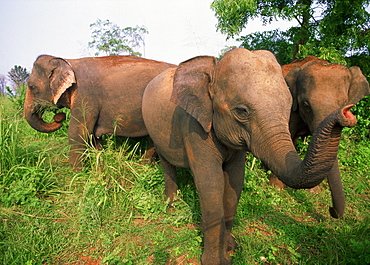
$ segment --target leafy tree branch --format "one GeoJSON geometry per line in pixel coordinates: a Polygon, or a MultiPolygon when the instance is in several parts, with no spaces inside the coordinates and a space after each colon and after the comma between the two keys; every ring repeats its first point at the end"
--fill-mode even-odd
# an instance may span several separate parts
{"type": "Polygon", "coordinates": [[[103,21],[99,19],[94,23],[90,24],[91,33],[92,41],[88,43],[89,48],[96,49],[95,56],[104,55],[120,55],[124,54],[141,56],[142,54],[138,51],[140,47],[145,46],[145,40],[144,38],[145,34],[148,34],[148,30],[144,26],[128,27],[122,29],[116,24],[108,20],[103,21]]]}
{"type": "Polygon", "coordinates": [[[227,38],[234,38],[240,34],[243,29],[247,27],[251,19],[260,18],[263,24],[270,24],[279,20],[288,21],[296,21],[297,25],[292,27],[285,31],[280,31],[278,23],[275,30],[254,33],[239,37],[239,40],[243,41],[242,46],[251,49],[268,49],[275,53],[282,64],[289,63],[294,59],[304,57],[305,54],[311,54],[321,57],[325,57],[331,61],[352,64],[354,59],[358,62],[358,56],[370,57],[370,15],[368,11],[370,0],[357,0],[353,1],[343,0],[271,0],[267,1],[257,0],[216,0],[212,2],[211,7],[218,21],[217,27],[220,32],[227,35],[227,38]]]}

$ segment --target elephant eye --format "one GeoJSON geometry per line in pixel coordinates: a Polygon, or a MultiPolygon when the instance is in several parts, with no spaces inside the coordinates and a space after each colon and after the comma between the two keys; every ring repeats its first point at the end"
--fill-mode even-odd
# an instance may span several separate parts
{"type": "Polygon", "coordinates": [[[28,85],[29,89],[31,90],[35,90],[36,88],[36,86],[32,85],[28,85]]]}
{"type": "Polygon", "coordinates": [[[303,107],[307,110],[310,110],[311,108],[310,103],[308,101],[304,101],[303,103],[303,107]]]}
{"type": "Polygon", "coordinates": [[[234,110],[235,115],[239,118],[239,119],[244,120],[248,119],[249,117],[250,112],[249,109],[242,107],[236,107],[234,110]]]}

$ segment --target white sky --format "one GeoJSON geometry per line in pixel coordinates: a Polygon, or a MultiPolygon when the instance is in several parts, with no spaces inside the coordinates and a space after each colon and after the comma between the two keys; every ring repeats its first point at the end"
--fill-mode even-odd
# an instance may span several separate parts
{"type": "MultiPolygon", "coordinates": [[[[91,39],[91,33],[89,25],[99,19],[104,20],[108,19],[122,28],[130,26],[143,25],[150,31],[145,38],[145,57],[151,59],[178,64],[183,61],[198,55],[207,55],[218,56],[221,50],[227,45],[234,45],[238,43],[233,40],[226,42],[226,36],[216,31],[217,21],[210,7],[212,0],[0,0],[0,74],[7,75],[8,71],[15,65],[25,67],[30,71],[35,60],[40,54],[47,54],[70,59],[93,55],[87,49],[88,43],[91,39]]],[[[248,24],[248,30],[242,33],[267,30],[267,26],[262,28],[260,21],[248,24]]],[[[275,28],[277,24],[269,26],[275,28]]]]}

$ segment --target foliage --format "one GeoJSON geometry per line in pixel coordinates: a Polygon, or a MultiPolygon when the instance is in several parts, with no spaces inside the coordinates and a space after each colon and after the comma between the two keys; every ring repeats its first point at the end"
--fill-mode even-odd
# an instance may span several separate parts
{"type": "Polygon", "coordinates": [[[291,55],[293,52],[294,48],[292,44],[294,42],[290,38],[291,35],[289,31],[287,32],[283,32],[279,30],[273,30],[271,31],[257,32],[238,38],[238,40],[242,41],[242,46],[247,49],[252,50],[257,49],[264,50],[268,50],[274,53],[279,62],[287,62],[291,60],[291,55]]]}
{"type": "Polygon", "coordinates": [[[212,2],[211,7],[215,12],[216,17],[218,20],[218,28],[223,34],[227,34],[228,38],[239,34],[241,30],[241,26],[248,22],[248,20],[254,18],[257,14],[257,2],[254,0],[243,0],[239,1],[229,0],[217,0],[212,2]]]}
{"type": "Polygon", "coordinates": [[[17,89],[13,90],[12,90],[8,87],[6,87],[8,98],[14,103],[14,107],[15,107],[18,109],[19,113],[23,112],[23,108],[26,95],[26,91],[27,85],[24,83],[22,83],[17,89]]]}
{"type": "Polygon", "coordinates": [[[243,42],[241,46],[251,49],[260,49],[267,48],[277,54],[280,63],[285,64],[291,62],[292,58],[302,57],[302,53],[307,53],[318,56],[325,54],[329,58],[333,57],[341,60],[345,57],[362,54],[370,55],[370,14],[366,9],[369,5],[369,0],[348,1],[344,0],[315,0],[272,0],[268,1],[250,0],[214,0],[211,6],[218,21],[217,28],[229,38],[237,36],[247,25],[250,20],[258,17],[266,24],[279,20],[296,21],[297,25],[290,28],[285,32],[277,30],[253,33],[240,38],[243,42]]]}
{"type": "Polygon", "coordinates": [[[346,128],[353,139],[357,141],[364,141],[370,139],[370,118],[369,120],[370,114],[370,95],[369,95],[365,97],[352,108],[352,111],[356,117],[357,121],[357,125],[352,128],[346,128]]]}
{"type": "Polygon", "coordinates": [[[142,46],[140,45],[145,45],[144,39],[144,35],[148,33],[147,29],[144,26],[128,27],[122,29],[116,24],[108,20],[103,21],[99,19],[95,23],[89,24],[92,32],[92,41],[88,43],[89,47],[97,50],[94,56],[99,56],[101,52],[106,55],[118,55],[123,54],[136,55],[141,56],[142,54],[137,50],[142,46]]]}
{"type": "Polygon", "coordinates": [[[315,54],[315,56],[321,59],[326,60],[332,63],[336,63],[340,64],[347,65],[347,61],[345,60],[344,55],[341,51],[337,50],[333,47],[315,47],[309,44],[307,45],[301,45],[299,46],[299,50],[296,56],[298,58],[302,59],[308,56],[309,55],[315,54]]]}
{"type": "Polygon", "coordinates": [[[28,78],[30,75],[30,74],[27,70],[27,69],[20,66],[15,65],[8,73],[8,76],[10,80],[14,85],[17,90],[20,86],[21,86],[26,83],[28,78]]]}

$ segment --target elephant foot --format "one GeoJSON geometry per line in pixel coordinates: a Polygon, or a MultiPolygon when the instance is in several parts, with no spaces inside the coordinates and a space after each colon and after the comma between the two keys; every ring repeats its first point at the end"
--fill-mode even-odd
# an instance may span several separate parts
{"type": "Polygon", "coordinates": [[[170,209],[174,209],[175,207],[174,203],[180,200],[176,198],[173,199],[167,199],[166,202],[168,202],[168,206],[170,209]]]}
{"type": "Polygon", "coordinates": [[[83,167],[82,163],[75,163],[70,161],[69,163],[71,168],[72,168],[74,172],[81,172],[83,169],[83,167]]]}
{"type": "Polygon", "coordinates": [[[174,204],[181,199],[178,198],[178,192],[176,191],[175,193],[167,194],[166,197],[166,201],[164,202],[168,203],[169,208],[173,208],[175,207],[174,204]]]}
{"type": "Polygon", "coordinates": [[[233,254],[236,248],[237,248],[237,244],[235,238],[233,234],[229,233],[229,236],[227,244],[227,250],[228,254],[233,254]]]}
{"type": "Polygon", "coordinates": [[[210,255],[203,254],[202,257],[201,261],[202,265],[230,265],[232,264],[230,258],[227,258],[219,260],[214,258],[214,256],[210,255]]]}
{"type": "Polygon", "coordinates": [[[225,237],[226,235],[226,252],[220,250],[222,249],[217,250],[216,252],[214,248],[213,251],[205,251],[202,256],[201,261],[202,261],[202,265],[231,265],[232,263],[230,257],[231,254],[234,254],[234,252],[237,247],[236,241],[234,235],[230,232],[226,232],[225,237]]]}
{"type": "Polygon", "coordinates": [[[333,207],[329,207],[329,211],[331,216],[334,218],[338,219],[339,218],[343,216],[341,214],[340,216],[334,207],[333,207]]]}
{"type": "Polygon", "coordinates": [[[269,183],[270,185],[275,187],[279,190],[283,190],[285,188],[285,184],[276,177],[275,175],[271,174],[269,178],[269,183]]]}
{"type": "Polygon", "coordinates": [[[311,194],[318,194],[321,190],[319,186],[316,186],[308,190],[311,194]]]}
{"type": "Polygon", "coordinates": [[[145,152],[145,154],[143,160],[145,164],[149,164],[150,165],[154,163],[154,162],[158,160],[158,154],[156,152],[154,147],[150,148],[145,152]]]}

